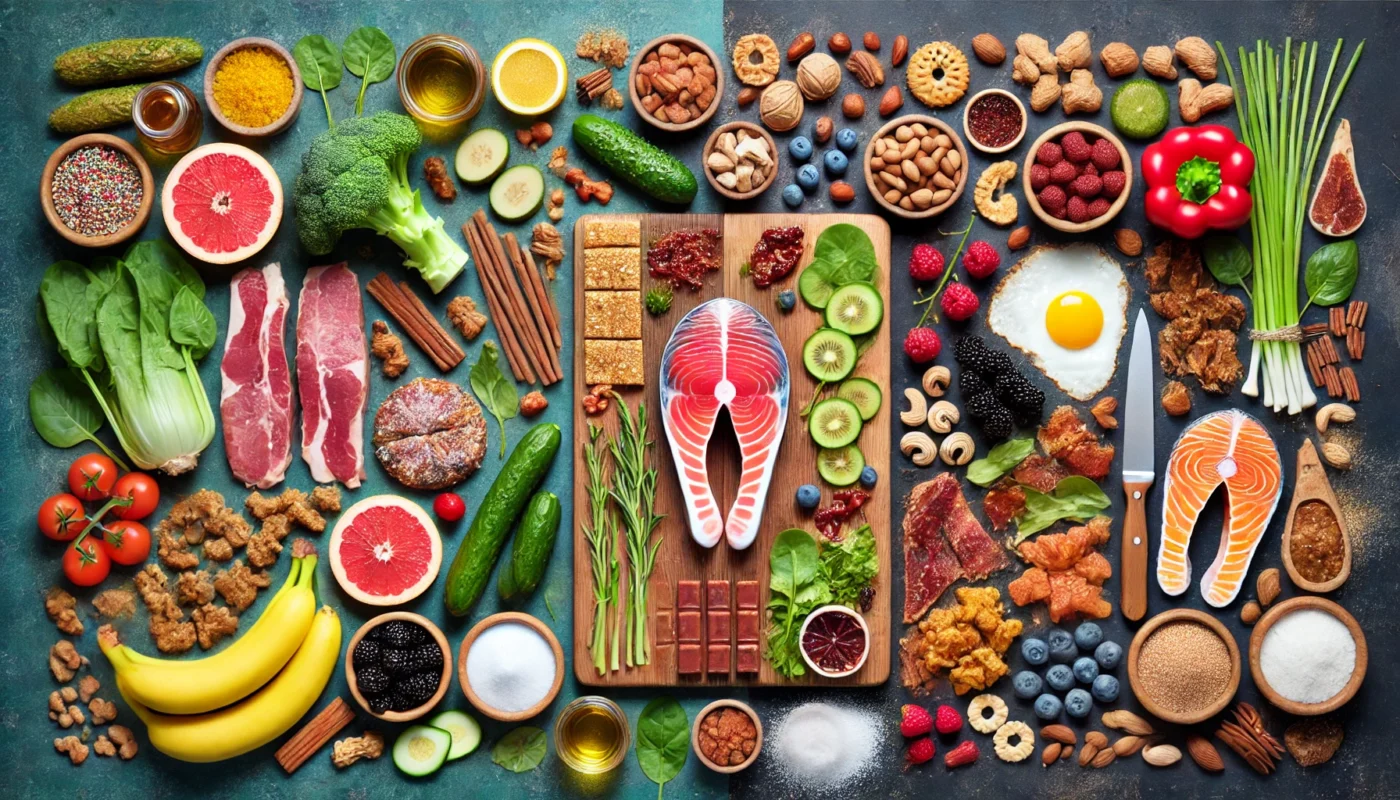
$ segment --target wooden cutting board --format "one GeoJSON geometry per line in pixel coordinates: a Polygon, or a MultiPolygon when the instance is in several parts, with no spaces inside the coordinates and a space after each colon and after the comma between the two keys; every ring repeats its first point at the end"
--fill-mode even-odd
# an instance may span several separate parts
{"type": "MultiPolygon", "coordinates": [[[[800,414],[815,392],[816,382],[802,366],[801,345],[822,323],[821,315],[798,300],[795,310],[783,313],[775,303],[779,290],[796,289],[798,273],[811,261],[815,240],[828,226],[842,222],[858,226],[871,237],[880,267],[877,285],[889,306],[890,229],[878,216],[850,214],[805,215],[797,214],[675,215],[609,215],[605,218],[641,220],[643,293],[657,285],[646,272],[645,255],[648,245],[672,229],[715,228],[723,233],[723,265],[699,291],[676,290],[671,310],[655,318],[644,311],[642,332],[647,386],[619,390],[630,406],[645,402],[649,417],[653,464],[658,471],[657,512],[666,516],[656,531],[662,541],[650,583],[649,624],[653,645],[650,664],[598,675],[589,650],[594,614],[593,578],[590,550],[583,528],[591,518],[584,451],[590,425],[600,425],[612,436],[619,425],[613,409],[591,418],[575,403],[574,472],[574,671],[581,684],[598,686],[753,685],[867,686],[884,684],[890,675],[892,625],[889,602],[892,594],[890,511],[890,421],[891,417],[889,313],[888,306],[876,339],[861,358],[852,376],[868,377],[885,390],[879,415],[865,424],[857,444],[880,477],[864,510],[875,535],[881,564],[872,608],[864,615],[871,634],[869,658],[859,671],[843,679],[827,679],[811,674],[791,681],[775,673],[765,659],[758,674],[720,673],[680,676],[677,671],[676,590],[678,580],[759,581],[761,609],[768,602],[769,552],[777,533],[794,526],[816,534],[812,516],[796,507],[795,491],[804,482],[822,487],[824,506],[834,491],[816,475],[816,447],[800,414]],[[730,297],[748,303],[772,323],[787,355],[790,373],[789,415],[757,538],[751,547],[738,552],[722,542],[708,550],[690,538],[686,513],[659,410],[660,358],[676,323],[695,306],[716,297],[730,297]],[[764,229],[796,225],[805,229],[803,257],[791,275],[774,286],[759,289],[741,270],[764,229]]],[[[726,514],[736,492],[740,454],[726,414],[722,414],[706,455],[712,491],[726,514]]],[[[575,225],[574,371],[575,397],[580,400],[589,391],[584,382],[584,283],[582,276],[584,229],[592,216],[584,216],[575,225]]],[[[626,558],[619,534],[619,553],[626,588],[626,558]]]]}

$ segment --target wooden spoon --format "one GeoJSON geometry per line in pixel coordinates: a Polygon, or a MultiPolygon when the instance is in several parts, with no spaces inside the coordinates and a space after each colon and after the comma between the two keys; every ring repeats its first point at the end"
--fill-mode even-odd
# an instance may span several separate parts
{"type": "Polygon", "coordinates": [[[1343,516],[1316,449],[1311,439],[1306,439],[1298,452],[1295,486],[1282,540],[1282,552],[1285,569],[1294,583],[1303,590],[1318,593],[1325,593],[1335,590],[1348,579],[1352,565],[1352,547],[1343,516]],[[1309,581],[1300,574],[1293,561],[1291,541],[1297,512],[1300,506],[1308,502],[1320,502],[1326,505],[1334,516],[1340,529],[1343,546],[1343,559],[1341,568],[1333,578],[1324,582],[1309,581]]]}

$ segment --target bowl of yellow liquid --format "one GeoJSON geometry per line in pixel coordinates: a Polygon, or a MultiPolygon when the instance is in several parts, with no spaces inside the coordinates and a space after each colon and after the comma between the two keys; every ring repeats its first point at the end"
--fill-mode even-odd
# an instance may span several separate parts
{"type": "Polygon", "coordinates": [[[407,48],[399,63],[397,81],[401,101],[409,114],[419,121],[433,125],[450,126],[470,120],[479,112],[485,96],[485,70],[475,50],[463,40],[444,34],[431,34],[416,41],[407,48]]]}
{"type": "Polygon", "coordinates": [[[630,730],[626,715],[616,703],[601,696],[583,696],[569,703],[557,716],[554,728],[556,751],[561,761],[572,770],[583,774],[596,775],[611,771],[623,762],[631,744],[630,730]]]}

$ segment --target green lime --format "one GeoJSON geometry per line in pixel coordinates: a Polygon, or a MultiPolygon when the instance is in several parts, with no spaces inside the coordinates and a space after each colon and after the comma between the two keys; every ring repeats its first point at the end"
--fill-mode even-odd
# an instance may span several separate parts
{"type": "Polygon", "coordinates": [[[1110,111],[1113,124],[1124,136],[1136,139],[1142,139],[1155,136],[1164,130],[1169,120],[1170,106],[1168,95],[1163,87],[1151,79],[1139,78],[1124,82],[1115,92],[1112,99],[1110,111]]]}

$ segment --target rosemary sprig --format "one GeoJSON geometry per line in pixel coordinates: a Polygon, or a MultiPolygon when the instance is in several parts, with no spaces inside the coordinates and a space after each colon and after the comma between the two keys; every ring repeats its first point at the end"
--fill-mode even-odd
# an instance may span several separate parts
{"type": "Polygon", "coordinates": [[[625,622],[626,662],[630,666],[646,665],[650,661],[651,645],[647,629],[648,585],[661,539],[652,540],[652,535],[664,517],[655,513],[657,470],[649,466],[648,451],[654,445],[648,438],[648,424],[645,403],[639,402],[635,415],[620,395],[613,393],[621,423],[618,433],[609,444],[614,466],[611,495],[617,508],[626,543],[629,587],[625,622]]]}
{"type": "MultiPolygon", "coordinates": [[[[610,494],[603,461],[606,456],[607,438],[602,428],[589,424],[589,442],[584,445],[585,460],[588,474],[588,492],[592,523],[583,530],[589,542],[595,604],[590,652],[599,675],[608,673],[607,649],[609,609],[616,604],[618,598],[620,565],[614,553],[616,523],[608,508],[610,494]],[[604,440],[601,451],[597,442],[600,437],[604,440]]],[[[617,640],[614,636],[612,654],[612,670],[619,669],[617,640]]]]}

